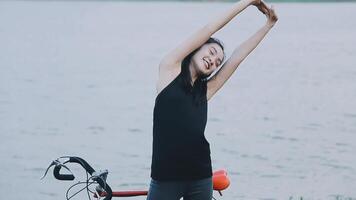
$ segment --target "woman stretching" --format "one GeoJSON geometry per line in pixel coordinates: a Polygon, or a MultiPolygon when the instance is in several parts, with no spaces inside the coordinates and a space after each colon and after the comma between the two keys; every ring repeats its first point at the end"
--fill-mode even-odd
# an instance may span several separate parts
{"type": "Polygon", "coordinates": [[[182,197],[186,200],[212,200],[212,171],[209,144],[204,135],[207,118],[207,103],[212,97],[223,85],[241,63],[261,41],[278,20],[272,5],[270,9],[262,0],[242,0],[232,5],[230,9],[223,13],[214,20],[204,26],[188,38],[177,47],[163,57],[159,65],[159,79],[157,83],[157,96],[155,102],[153,117],[153,151],[151,169],[151,180],[147,200],[178,200],[182,197]],[[210,37],[238,14],[250,5],[256,6],[267,18],[265,25],[233,51],[232,55],[224,62],[225,57],[224,48],[220,41],[210,37]],[[222,65],[217,72],[210,76],[222,63],[222,65]]]}

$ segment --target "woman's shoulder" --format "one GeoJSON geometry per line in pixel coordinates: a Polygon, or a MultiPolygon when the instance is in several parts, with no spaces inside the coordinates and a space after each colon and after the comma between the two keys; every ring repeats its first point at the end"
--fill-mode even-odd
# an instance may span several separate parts
{"type": "Polygon", "coordinates": [[[162,68],[160,67],[159,71],[159,75],[158,80],[156,84],[156,88],[157,94],[158,94],[172,82],[179,77],[181,73],[181,69],[179,68],[162,68]]]}

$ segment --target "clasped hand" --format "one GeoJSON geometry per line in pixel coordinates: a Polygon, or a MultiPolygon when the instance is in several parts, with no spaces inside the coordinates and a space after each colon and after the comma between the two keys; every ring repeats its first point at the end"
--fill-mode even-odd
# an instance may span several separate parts
{"type": "Polygon", "coordinates": [[[250,6],[251,5],[253,5],[257,7],[259,11],[266,15],[267,19],[267,24],[271,26],[272,27],[278,20],[278,18],[275,12],[273,5],[269,8],[266,3],[262,0],[251,0],[250,6]]]}

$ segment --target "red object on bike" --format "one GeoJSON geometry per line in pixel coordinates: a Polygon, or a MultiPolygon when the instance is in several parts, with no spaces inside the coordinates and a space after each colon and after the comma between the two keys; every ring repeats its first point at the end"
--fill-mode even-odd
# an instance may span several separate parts
{"type": "Polygon", "coordinates": [[[227,175],[227,174],[226,170],[218,170],[213,173],[213,189],[219,191],[221,191],[225,189],[230,185],[230,181],[227,175]]]}
{"type": "Polygon", "coordinates": [[[147,195],[148,193],[148,191],[124,191],[120,192],[115,192],[111,193],[114,195],[112,196],[122,197],[137,196],[147,195]]]}
{"type": "MultiPolygon", "coordinates": [[[[115,191],[117,192],[112,192],[112,197],[124,197],[141,196],[146,196],[148,193],[148,191],[115,191]]],[[[106,192],[101,192],[103,193],[100,193],[101,198],[102,197],[106,196],[106,192]]],[[[94,195],[95,198],[97,198],[97,195],[94,195]]]]}

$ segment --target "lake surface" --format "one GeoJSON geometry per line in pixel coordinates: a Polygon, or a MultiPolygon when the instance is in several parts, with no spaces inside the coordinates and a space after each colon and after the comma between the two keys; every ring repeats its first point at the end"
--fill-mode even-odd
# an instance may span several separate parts
{"type": "MultiPolygon", "coordinates": [[[[10,2],[0,2],[0,167],[0,190],[3,197],[9,200],[28,199],[64,200],[66,190],[72,183],[56,181],[51,174],[41,181],[40,179],[51,160],[63,155],[75,155],[85,158],[96,169],[110,169],[108,181],[114,190],[147,189],[149,183],[152,141],[152,117],[155,95],[155,84],[158,74],[158,64],[163,55],[200,27],[231,6],[231,3],[128,2],[10,2]]],[[[209,114],[206,135],[211,147],[213,169],[225,168],[229,173],[232,183],[221,198],[214,192],[215,197],[225,200],[248,199],[270,200],[275,199],[356,199],[356,46],[356,3],[274,3],[280,20],[261,43],[241,65],[233,76],[209,103],[209,114]]],[[[215,35],[225,43],[227,57],[242,42],[264,25],[265,17],[251,6],[215,35]]],[[[85,176],[74,164],[73,169],[78,178],[85,176]]],[[[129,198],[139,200],[145,197],[129,198]]]]}

